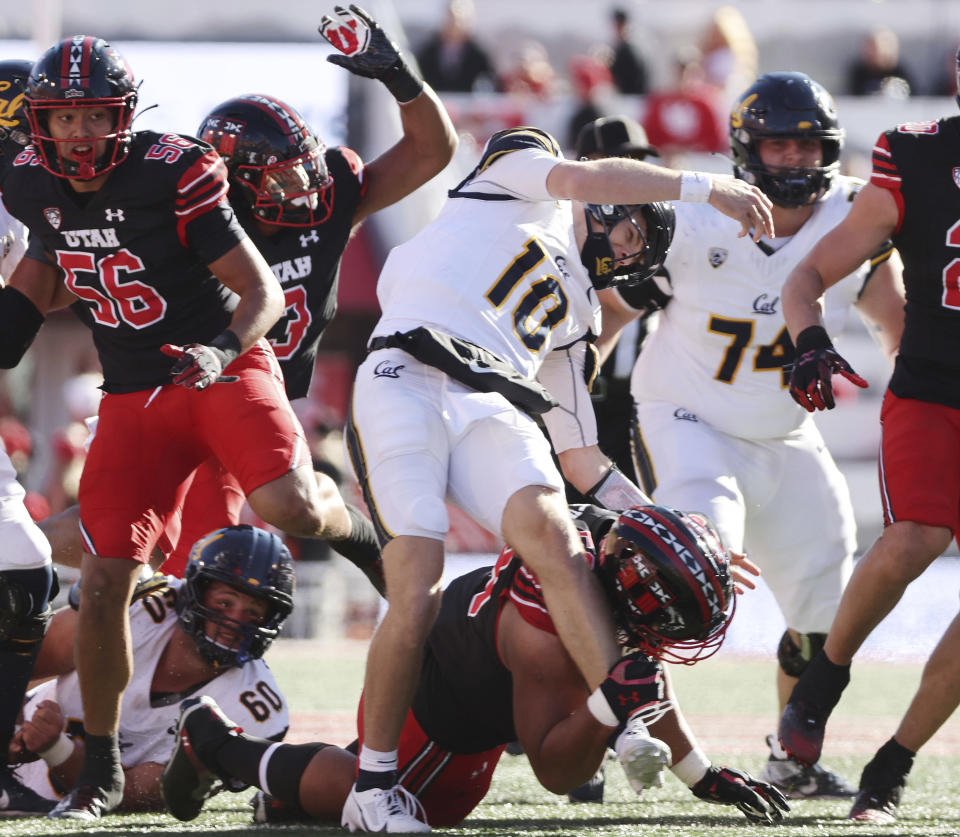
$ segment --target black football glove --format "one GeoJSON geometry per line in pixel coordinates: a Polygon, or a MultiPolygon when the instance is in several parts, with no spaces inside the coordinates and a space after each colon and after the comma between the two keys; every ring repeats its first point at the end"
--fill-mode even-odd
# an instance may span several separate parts
{"type": "Polygon", "coordinates": [[[753,778],[750,774],[734,768],[710,766],[706,774],[690,789],[697,798],[711,803],[736,805],[751,822],[759,824],[774,824],[782,821],[784,812],[791,810],[785,796],[775,787],[765,782],[753,778]]]}
{"type": "Polygon", "coordinates": [[[189,344],[183,347],[167,344],[161,347],[162,352],[177,359],[170,371],[174,384],[202,391],[213,383],[237,381],[237,376],[225,376],[221,374],[226,366],[241,353],[242,347],[238,337],[231,330],[226,330],[211,341],[209,345],[197,344],[189,344]]]}
{"type": "Polygon", "coordinates": [[[664,684],[661,664],[638,651],[634,651],[620,659],[611,668],[606,678],[599,687],[610,708],[622,727],[633,715],[639,715],[646,723],[652,723],[649,719],[660,707],[664,697],[664,684]]]}
{"type": "Polygon", "coordinates": [[[824,328],[820,326],[810,326],[797,336],[796,355],[789,382],[789,390],[792,397],[797,403],[809,412],[835,408],[835,403],[831,381],[832,374],[838,373],[859,387],[866,388],[869,383],[854,371],[847,361],[836,352],[824,328]]]}
{"type": "Polygon", "coordinates": [[[348,10],[341,6],[334,6],[334,12],[340,19],[325,14],[317,30],[331,45],[342,53],[328,56],[328,61],[342,67],[359,76],[380,80],[400,104],[410,102],[418,96],[423,88],[423,81],[405,62],[398,47],[365,10],[352,3],[348,10]]]}

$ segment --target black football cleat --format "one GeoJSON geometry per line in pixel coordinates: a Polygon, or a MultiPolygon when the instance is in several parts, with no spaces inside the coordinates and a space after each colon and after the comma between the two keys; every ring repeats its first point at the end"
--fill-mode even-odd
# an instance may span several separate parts
{"type": "Polygon", "coordinates": [[[605,781],[605,772],[604,765],[601,764],[596,774],[587,782],[575,788],[568,793],[568,798],[571,803],[589,803],[602,804],[604,795],[605,781]]]}
{"type": "Polygon", "coordinates": [[[162,773],[161,792],[169,812],[180,821],[188,821],[198,817],[205,801],[223,788],[223,783],[215,771],[211,756],[218,746],[227,738],[239,734],[242,730],[227,717],[210,696],[186,699],[181,702],[181,713],[175,734],[176,739],[174,749],[162,773]]]}
{"type": "Polygon", "coordinates": [[[122,789],[106,789],[92,784],[81,784],[72,789],[70,793],[56,804],[47,814],[48,818],[57,819],[64,819],[89,822],[98,820],[118,806],[122,800],[122,789]]]}
{"type": "Polygon", "coordinates": [[[819,762],[825,734],[825,725],[830,712],[824,712],[815,705],[799,698],[788,702],[780,721],[778,735],[780,743],[788,755],[804,766],[809,767],[819,762]]]}
{"type": "Polygon", "coordinates": [[[903,791],[907,783],[907,776],[913,764],[913,754],[903,749],[892,739],[882,746],[862,771],[859,792],[848,816],[852,820],[877,824],[889,824],[895,822],[903,791]]]}
{"type": "Polygon", "coordinates": [[[3,765],[0,769],[0,816],[31,815],[46,814],[56,805],[56,801],[47,799],[41,796],[32,789],[23,784],[12,768],[3,765]]]}
{"type": "Polygon", "coordinates": [[[848,819],[875,824],[890,824],[896,821],[897,813],[903,790],[902,784],[893,787],[881,788],[866,788],[860,790],[848,816],[848,819]]]}

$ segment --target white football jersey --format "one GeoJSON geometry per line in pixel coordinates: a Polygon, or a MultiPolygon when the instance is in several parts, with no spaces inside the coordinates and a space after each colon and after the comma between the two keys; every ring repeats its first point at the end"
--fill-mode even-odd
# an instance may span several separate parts
{"type": "MultiPolygon", "coordinates": [[[[665,265],[672,281],[673,298],[660,314],[658,328],[646,339],[631,378],[631,390],[636,401],[663,401],[682,407],[724,433],[748,439],[778,438],[797,428],[808,415],[786,393],[789,374],[783,369],[785,347],[790,345],[780,298],[781,287],[792,270],[819,240],[845,217],[862,180],[838,176],[830,192],[817,204],[811,217],[791,239],[772,252],[746,237],[737,238],[741,225],[704,203],[676,203],[676,231],[665,265]]],[[[824,320],[832,336],[841,329],[871,270],[867,261],[853,273],[829,289],[824,300],[824,320]]]]}
{"type": "Polygon", "coordinates": [[[562,158],[555,141],[542,132],[520,128],[495,135],[487,146],[479,166],[460,190],[475,197],[450,197],[435,220],[412,239],[391,250],[378,283],[378,297],[383,315],[373,332],[377,337],[426,325],[474,343],[499,355],[525,376],[534,377],[545,355],[553,349],[570,345],[589,332],[599,333],[599,307],[593,286],[581,262],[574,235],[571,202],[552,199],[546,187],[547,174],[562,158]]]}
{"type": "MultiPolygon", "coordinates": [[[[122,765],[127,768],[150,762],[165,763],[171,755],[175,741],[174,734],[180,712],[178,699],[166,705],[151,705],[151,685],[156,666],[169,639],[180,627],[174,607],[175,593],[184,582],[170,576],[167,587],[150,593],[133,603],[130,613],[134,660],[133,674],[122,700],[119,737],[122,765]]],[[[208,695],[213,697],[228,717],[250,734],[261,737],[279,739],[289,727],[289,715],[287,703],[267,664],[260,659],[229,670],[197,689],[191,696],[208,695]]],[[[67,734],[75,733],[84,716],[77,674],[72,672],[41,685],[29,693],[25,713],[29,717],[33,706],[46,699],[56,700],[63,712],[67,734]]],[[[18,774],[26,784],[47,798],[59,798],[50,783],[46,763],[39,760],[18,768],[18,774]]]]}

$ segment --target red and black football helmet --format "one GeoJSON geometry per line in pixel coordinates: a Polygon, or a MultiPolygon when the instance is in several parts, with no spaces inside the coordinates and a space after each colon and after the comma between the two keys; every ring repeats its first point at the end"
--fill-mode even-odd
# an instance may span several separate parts
{"type": "Polygon", "coordinates": [[[267,223],[290,227],[310,227],[325,222],[333,211],[334,183],[325,161],[325,146],[311,130],[300,114],[288,104],[270,96],[251,94],[231,99],[217,106],[204,118],[197,135],[218,150],[227,165],[231,183],[249,205],[254,216],[267,223]]]}
{"type": "Polygon", "coordinates": [[[668,253],[675,229],[675,212],[672,204],[667,202],[653,202],[645,204],[617,205],[583,204],[588,221],[588,232],[581,251],[581,260],[587,270],[593,285],[598,290],[639,284],[659,271],[668,253]],[[630,223],[639,235],[640,249],[621,258],[615,258],[610,238],[611,231],[624,220],[630,223]],[[590,219],[600,226],[597,230],[592,229],[590,219]]]}
{"type": "Polygon", "coordinates": [[[0,146],[9,140],[22,147],[30,143],[30,133],[23,104],[27,81],[33,65],[31,61],[18,59],[0,61],[0,146]]]}
{"type": "Polygon", "coordinates": [[[58,176],[71,179],[89,180],[110,171],[123,161],[128,153],[132,136],[130,128],[137,102],[137,89],[132,72],[123,57],[106,41],[92,36],[76,35],[63,40],[51,48],[34,64],[26,85],[25,106],[32,140],[44,168],[58,176]],[[76,138],[54,140],[49,130],[49,114],[51,110],[65,108],[88,109],[104,108],[112,115],[109,133],[87,138],[91,144],[103,141],[106,149],[99,155],[79,160],[71,149],[77,142],[76,138]]]}
{"type": "Polygon", "coordinates": [[[758,187],[777,205],[788,208],[795,208],[816,202],[829,190],[834,175],[838,173],[845,132],[839,127],[834,99],[825,88],[805,74],[798,72],[775,72],[760,76],[750,88],[742,94],[731,112],[730,123],[730,141],[736,177],[758,187]],[[760,159],[758,141],[769,138],[818,139],[822,146],[822,164],[818,167],[768,167],[760,159]]]}
{"type": "Polygon", "coordinates": [[[247,525],[236,525],[219,529],[202,538],[193,546],[176,603],[176,609],[181,626],[194,640],[201,655],[215,666],[239,666],[252,659],[260,659],[280,631],[282,624],[293,610],[294,564],[290,552],[279,537],[262,529],[247,525]],[[248,595],[266,602],[268,606],[267,614],[260,624],[242,624],[203,604],[204,589],[213,581],[221,581],[248,595]],[[240,639],[228,647],[210,636],[209,625],[217,625],[240,639]]]}
{"type": "Polygon", "coordinates": [[[652,657],[674,663],[690,664],[710,656],[720,648],[735,607],[734,591],[727,553],[715,528],[705,516],[651,505],[625,510],[613,526],[615,541],[611,550],[604,555],[601,576],[614,607],[614,618],[621,635],[621,644],[638,649],[652,657]]]}

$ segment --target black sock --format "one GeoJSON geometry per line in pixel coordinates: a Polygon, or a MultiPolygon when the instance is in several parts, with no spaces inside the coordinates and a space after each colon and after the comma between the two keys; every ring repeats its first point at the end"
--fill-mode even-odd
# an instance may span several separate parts
{"type": "MultiPolygon", "coordinates": [[[[0,752],[6,753],[14,731],[39,648],[38,643],[36,648],[29,649],[29,653],[19,654],[6,649],[0,650],[0,671],[3,675],[0,679],[0,752]]],[[[6,763],[5,756],[1,763],[6,763]]]]}
{"type": "Polygon", "coordinates": [[[791,695],[791,701],[799,699],[811,703],[826,712],[831,711],[837,704],[850,679],[850,665],[837,665],[831,661],[822,649],[811,661],[801,676],[791,695]]]}
{"type": "MultiPolygon", "coordinates": [[[[222,780],[235,779],[246,785],[261,787],[260,777],[261,763],[264,755],[276,742],[243,734],[227,738],[214,754],[205,753],[205,762],[222,780]]],[[[261,788],[282,802],[299,807],[299,786],[300,778],[315,754],[330,745],[318,742],[300,745],[282,744],[274,750],[266,767],[266,788],[261,788]]]]}
{"type": "Polygon", "coordinates": [[[398,781],[398,774],[397,770],[382,771],[372,771],[359,769],[357,774],[356,785],[357,791],[363,791],[377,788],[388,790],[396,785],[398,781]]]}
{"type": "Polygon", "coordinates": [[[317,742],[300,745],[285,745],[275,750],[266,767],[266,777],[267,791],[275,798],[302,811],[303,807],[300,800],[300,780],[315,754],[330,745],[317,742]]]}
{"type": "Polygon", "coordinates": [[[381,595],[385,595],[385,586],[379,542],[373,524],[359,509],[347,503],[346,507],[351,523],[351,535],[346,539],[329,541],[331,547],[361,569],[381,595]]]}
{"type": "Polygon", "coordinates": [[[0,736],[0,753],[6,753],[14,731],[23,700],[49,619],[48,596],[51,587],[52,569],[48,566],[29,570],[3,570],[4,594],[2,606],[13,619],[5,629],[9,631],[6,641],[0,641],[0,736]]]}
{"type": "Polygon", "coordinates": [[[881,746],[873,758],[865,767],[862,773],[860,784],[861,789],[888,788],[906,785],[906,778],[912,768],[913,763],[916,753],[900,745],[895,739],[891,738],[881,746]]]}
{"type": "Polygon", "coordinates": [[[84,738],[85,751],[83,764],[76,785],[93,785],[115,795],[122,795],[124,780],[120,756],[118,733],[103,736],[86,734],[84,738]]]}

